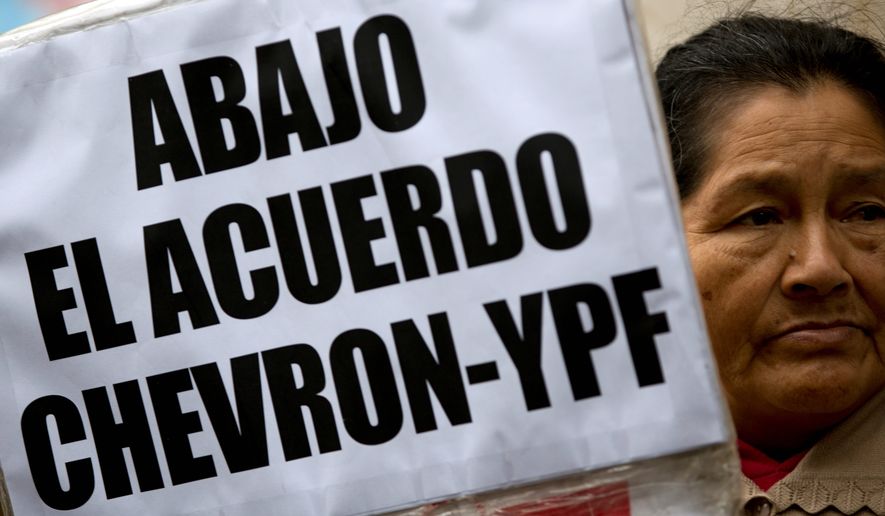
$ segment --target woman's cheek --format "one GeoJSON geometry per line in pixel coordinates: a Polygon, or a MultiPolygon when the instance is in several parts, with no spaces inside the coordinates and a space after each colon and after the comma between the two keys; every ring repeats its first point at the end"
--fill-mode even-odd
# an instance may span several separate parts
{"type": "Polygon", "coordinates": [[[861,231],[856,229],[844,231],[847,243],[852,249],[868,255],[873,258],[880,260],[885,256],[885,231],[881,232],[861,231]]]}
{"type": "Polygon", "coordinates": [[[704,246],[703,252],[697,246],[692,253],[695,273],[713,351],[723,378],[731,378],[746,369],[748,360],[752,355],[752,347],[746,337],[753,332],[767,302],[771,297],[771,289],[778,285],[776,270],[781,266],[769,252],[739,250],[724,242],[708,242],[711,246],[704,246]]]}

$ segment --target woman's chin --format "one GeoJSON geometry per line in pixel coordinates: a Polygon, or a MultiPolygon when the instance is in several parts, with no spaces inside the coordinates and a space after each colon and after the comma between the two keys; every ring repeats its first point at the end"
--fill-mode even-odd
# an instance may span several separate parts
{"type": "Polygon", "coordinates": [[[787,375],[781,375],[776,384],[769,386],[767,398],[773,407],[790,413],[812,415],[840,415],[850,413],[859,407],[881,387],[882,381],[877,386],[863,380],[864,375],[859,375],[857,371],[849,368],[841,368],[832,363],[829,367],[805,372],[799,370],[787,375]]]}
{"type": "Polygon", "coordinates": [[[816,383],[800,382],[793,383],[785,382],[781,389],[770,397],[771,405],[787,413],[822,416],[829,415],[839,415],[851,412],[865,401],[863,392],[854,385],[846,384],[839,384],[821,385],[816,383]]]}
{"type": "Polygon", "coordinates": [[[766,406],[785,415],[790,414],[823,417],[830,416],[839,418],[854,411],[885,385],[885,371],[875,368],[869,371],[864,367],[859,367],[857,362],[833,358],[810,361],[774,371],[769,374],[760,374],[751,382],[745,384],[745,388],[754,392],[733,393],[733,398],[755,401],[762,404],[755,409],[766,406]]]}

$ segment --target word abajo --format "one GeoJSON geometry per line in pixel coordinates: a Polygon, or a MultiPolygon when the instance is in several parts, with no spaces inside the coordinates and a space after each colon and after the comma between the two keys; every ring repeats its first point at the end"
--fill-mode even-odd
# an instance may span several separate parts
{"type": "MultiPolygon", "coordinates": [[[[291,154],[290,135],[297,133],[303,152],[352,140],[359,135],[362,126],[339,27],[318,32],[316,39],[334,122],[323,133],[290,40],[256,47],[256,85],[260,106],[261,132],[251,109],[243,104],[247,91],[247,83],[241,65],[229,56],[218,56],[182,64],[180,69],[200,156],[199,162],[163,70],[156,70],[128,78],[137,184],[139,190],[160,186],[163,180],[160,167],[169,164],[176,182],[247,165],[260,159],[263,135],[266,159],[274,159],[291,154]],[[294,112],[284,113],[283,97],[294,112]],[[162,136],[162,142],[157,142],[154,121],[162,136]],[[224,122],[228,123],[230,138],[225,135],[224,122]],[[214,83],[220,86],[220,99],[216,94],[214,83]]],[[[355,31],[353,49],[366,111],[376,128],[389,132],[403,131],[418,123],[426,110],[426,98],[416,51],[410,30],[403,20],[390,14],[368,19],[355,31]],[[386,41],[389,50],[393,77],[386,77],[381,42],[386,41]],[[388,79],[395,85],[398,98],[398,113],[393,109],[388,79]]]]}
{"type": "MultiPolygon", "coordinates": [[[[131,322],[117,322],[95,238],[71,244],[93,340],[91,347],[87,332],[68,333],[63,312],[77,307],[72,288],[58,288],[53,272],[68,265],[64,245],[25,253],[40,327],[50,361],[129,344],[139,340],[131,322]]],[[[509,172],[502,156],[486,149],[444,159],[454,213],[467,268],[513,259],[523,250],[524,240],[509,172]],[[484,221],[477,181],[481,178],[491,221],[484,221]],[[494,242],[483,228],[494,227],[494,242]]],[[[516,154],[518,180],[531,233],[540,245],[553,251],[576,247],[590,234],[590,210],[576,148],[563,134],[545,133],[526,139],[516,154]],[[559,201],[553,201],[546,185],[544,156],[549,156],[559,201]],[[553,204],[561,206],[565,227],[557,227],[553,204]]],[[[322,187],[315,187],[298,192],[307,243],[300,240],[291,196],[286,194],[266,199],[280,260],[280,271],[290,294],[298,301],[309,305],[328,302],[340,291],[342,282],[341,264],[322,187]],[[308,262],[315,264],[316,280],[311,279],[308,262]]],[[[223,206],[210,213],[203,224],[202,236],[217,304],[230,318],[253,319],[268,313],[280,299],[281,275],[273,265],[249,271],[253,295],[247,296],[231,237],[233,225],[239,229],[245,253],[271,247],[268,228],[259,209],[240,202],[223,206]]],[[[181,332],[180,313],[187,312],[194,329],[219,324],[217,311],[180,218],[144,227],[145,260],[150,296],[154,338],[181,332]],[[176,290],[171,269],[175,270],[180,290],[176,290]]],[[[405,281],[428,277],[430,271],[421,240],[421,228],[426,232],[438,275],[459,270],[450,226],[439,215],[444,200],[437,176],[429,167],[417,165],[380,173],[405,281]],[[418,205],[413,205],[411,193],[417,193],[418,205]]],[[[401,282],[395,263],[376,264],[371,242],[386,237],[381,218],[366,219],[361,202],[377,194],[373,175],[364,175],[330,184],[345,254],[355,294],[401,282]]]]}

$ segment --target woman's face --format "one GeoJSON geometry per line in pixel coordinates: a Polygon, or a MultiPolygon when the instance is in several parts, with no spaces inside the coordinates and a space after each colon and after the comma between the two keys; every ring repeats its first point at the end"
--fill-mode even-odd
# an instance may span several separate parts
{"type": "Polygon", "coordinates": [[[807,417],[838,420],[856,409],[885,384],[885,130],[873,112],[851,91],[831,83],[822,83],[799,95],[774,86],[758,90],[715,127],[714,149],[701,186],[682,203],[688,244],[723,385],[740,434],[742,426],[807,417]]]}

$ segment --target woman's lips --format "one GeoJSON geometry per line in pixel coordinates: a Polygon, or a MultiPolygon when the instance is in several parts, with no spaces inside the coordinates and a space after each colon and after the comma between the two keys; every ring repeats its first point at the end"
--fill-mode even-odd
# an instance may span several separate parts
{"type": "Polygon", "coordinates": [[[855,341],[865,336],[865,332],[855,324],[838,324],[816,325],[803,325],[789,329],[777,335],[773,340],[785,344],[791,344],[811,348],[837,348],[855,341]]]}

